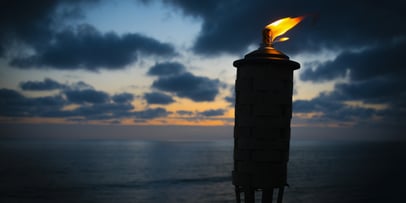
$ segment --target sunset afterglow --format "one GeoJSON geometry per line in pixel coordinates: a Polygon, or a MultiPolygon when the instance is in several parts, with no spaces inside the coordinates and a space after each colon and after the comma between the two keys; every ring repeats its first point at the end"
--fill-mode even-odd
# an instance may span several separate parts
{"type": "Polygon", "coordinates": [[[183,1],[85,1],[54,2],[41,4],[28,3],[23,7],[11,2],[1,8],[6,17],[0,26],[4,34],[0,34],[0,91],[1,99],[0,120],[4,125],[15,124],[47,124],[127,126],[224,126],[232,129],[234,122],[234,88],[236,73],[233,62],[261,46],[261,29],[268,30],[271,42],[289,41],[273,44],[274,48],[286,54],[292,60],[301,64],[301,69],[294,73],[293,110],[292,126],[319,127],[342,126],[346,128],[364,128],[366,133],[371,125],[381,129],[386,125],[402,128],[398,121],[405,116],[403,78],[405,67],[402,55],[406,39],[402,26],[392,26],[390,22],[398,17],[391,9],[378,8],[382,14],[375,18],[376,12],[371,12],[369,18],[348,6],[337,9],[335,4],[321,3],[298,4],[288,2],[283,4],[254,2],[248,7],[228,1],[204,3],[194,6],[183,1]],[[356,16],[349,18],[341,14],[345,12],[356,16]],[[234,6],[242,9],[226,9],[234,6]]]}

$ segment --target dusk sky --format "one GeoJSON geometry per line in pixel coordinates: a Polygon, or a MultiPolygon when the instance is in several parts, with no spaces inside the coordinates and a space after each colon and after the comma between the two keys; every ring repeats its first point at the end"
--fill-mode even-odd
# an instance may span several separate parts
{"type": "Polygon", "coordinates": [[[135,134],[149,128],[142,136],[153,133],[169,139],[181,136],[179,132],[203,136],[207,133],[232,138],[232,127],[234,123],[234,85],[236,73],[232,63],[260,46],[262,27],[275,20],[285,17],[305,16],[304,21],[287,33],[291,40],[276,44],[276,48],[301,64],[301,68],[294,73],[294,85],[292,129],[293,136],[336,136],[404,139],[403,135],[406,117],[406,61],[404,57],[406,48],[406,28],[403,24],[404,3],[399,0],[381,2],[344,0],[336,1],[310,0],[306,1],[236,0],[214,0],[200,1],[178,0],[72,0],[15,1],[0,2],[0,121],[3,131],[12,134],[31,132],[57,134],[66,134],[85,131],[91,128],[91,133],[116,133],[125,132],[135,134]]]}

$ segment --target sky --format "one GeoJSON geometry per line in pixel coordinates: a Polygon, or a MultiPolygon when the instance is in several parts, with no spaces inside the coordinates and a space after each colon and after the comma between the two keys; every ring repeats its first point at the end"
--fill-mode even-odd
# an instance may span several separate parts
{"type": "Polygon", "coordinates": [[[275,44],[276,48],[301,64],[301,68],[294,73],[294,84],[292,130],[295,136],[307,135],[322,136],[333,135],[337,137],[343,136],[404,139],[406,112],[406,88],[404,51],[406,47],[406,28],[402,25],[404,5],[400,0],[389,0],[379,4],[368,1],[323,1],[319,0],[299,1],[242,0],[204,1],[172,0],[58,0],[24,1],[15,0],[0,2],[0,122],[3,130],[15,134],[21,133],[21,126],[41,132],[58,127],[59,131],[74,126],[117,129],[121,125],[129,135],[128,126],[140,126],[151,129],[143,134],[166,133],[170,139],[177,136],[176,126],[188,126],[188,133],[195,133],[189,126],[194,126],[206,133],[203,129],[225,127],[231,136],[234,123],[234,85],[236,73],[232,63],[260,46],[262,29],[270,22],[285,17],[306,16],[302,22],[286,34],[291,40],[275,44]]]}

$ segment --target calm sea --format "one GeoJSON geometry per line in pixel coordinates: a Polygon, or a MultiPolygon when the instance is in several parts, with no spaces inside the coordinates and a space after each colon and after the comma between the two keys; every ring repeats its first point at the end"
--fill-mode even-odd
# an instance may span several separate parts
{"type": "MultiPolygon", "coordinates": [[[[0,141],[0,202],[8,203],[17,202],[87,202],[104,203],[151,202],[155,203],[168,202],[235,202],[234,191],[230,175],[233,164],[232,156],[233,146],[232,140],[207,142],[172,142],[120,140],[4,140],[0,141]]],[[[406,191],[405,165],[405,143],[393,142],[369,142],[292,140],[288,180],[290,187],[285,189],[284,202],[289,203],[307,202],[312,203],[395,202],[404,203],[406,191]]]]}

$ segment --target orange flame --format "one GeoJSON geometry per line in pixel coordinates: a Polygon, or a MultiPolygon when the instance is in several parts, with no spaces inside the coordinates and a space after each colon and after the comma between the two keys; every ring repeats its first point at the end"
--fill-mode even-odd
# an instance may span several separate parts
{"type": "Polygon", "coordinates": [[[294,27],[304,19],[304,16],[300,16],[294,18],[288,17],[277,20],[265,26],[263,33],[263,38],[264,44],[271,45],[275,42],[280,42],[288,40],[290,38],[284,37],[279,39],[275,41],[276,38],[284,34],[288,31],[294,27]]]}

